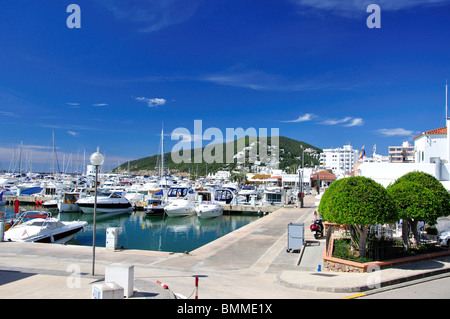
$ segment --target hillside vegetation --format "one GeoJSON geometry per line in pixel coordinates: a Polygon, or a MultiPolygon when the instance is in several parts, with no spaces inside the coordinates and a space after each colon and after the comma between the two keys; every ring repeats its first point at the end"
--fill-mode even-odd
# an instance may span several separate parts
{"type": "MultiPolygon", "coordinates": [[[[279,168],[294,172],[297,166],[301,165],[302,145],[304,150],[309,150],[304,152],[304,162],[306,167],[314,166],[319,164],[318,156],[322,151],[321,149],[304,142],[299,141],[281,136],[279,138],[279,155],[280,163],[279,168]]],[[[190,173],[199,176],[204,176],[208,173],[214,173],[220,170],[234,170],[238,167],[236,158],[233,163],[214,163],[207,164],[203,158],[202,163],[194,163],[194,152],[200,151],[198,150],[191,150],[191,163],[181,162],[183,163],[174,163],[171,153],[165,153],[166,166],[169,173],[190,173]]],[[[113,170],[113,172],[122,171],[127,171],[129,166],[131,174],[157,174],[160,166],[161,156],[158,154],[152,156],[139,159],[121,164],[121,165],[113,170]]],[[[223,162],[226,162],[226,154],[227,145],[234,142],[234,155],[243,149],[237,149],[239,143],[236,141],[225,144],[218,144],[216,149],[223,150],[223,162]]],[[[246,135],[244,147],[249,147],[255,138],[250,138],[246,135]]],[[[245,166],[248,167],[254,164],[248,162],[248,149],[245,154],[245,166]]],[[[271,146],[271,138],[267,137],[267,144],[271,146]]],[[[270,157],[272,151],[267,151],[267,155],[270,157]]],[[[202,154],[205,148],[201,148],[202,154]]]]}

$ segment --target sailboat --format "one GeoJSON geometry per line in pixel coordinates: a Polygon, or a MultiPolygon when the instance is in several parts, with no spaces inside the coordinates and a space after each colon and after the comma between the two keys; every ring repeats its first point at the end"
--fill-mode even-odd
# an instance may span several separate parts
{"type": "Polygon", "coordinates": [[[149,190],[149,194],[151,194],[151,198],[147,202],[148,205],[145,209],[146,215],[151,216],[155,216],[164,215],[165,210],[164,209],[167,203],[165,198],[164,189],[168,190],[167,189],[169,183],[172,184],[167,178],[167,174],[166,170],[164,148],[164,127],[162,127],[161,136],[161,140],[160,144],[161,154],[160,156],[161,160],[159,169],[159,173],[160,178],[158,186],[154,193],[149,190]]]}

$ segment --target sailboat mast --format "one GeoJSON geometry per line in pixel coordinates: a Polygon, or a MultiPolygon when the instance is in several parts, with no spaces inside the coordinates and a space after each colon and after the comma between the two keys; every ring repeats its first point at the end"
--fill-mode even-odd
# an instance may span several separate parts
{"type": "Polygon", "coordinates": [[[23,140],[21,140],[20,150],[19,157],[19,173],[21,176],[22,172],[22,154],[23,144],[23,140]]]}
{"type": "Polygon", "coordinates": [[[446,121],[448,118],[448,84],[446,79],[446,86],[445,84],[446,90],[446,102],[445,106],[446,112],[446,121]]]}

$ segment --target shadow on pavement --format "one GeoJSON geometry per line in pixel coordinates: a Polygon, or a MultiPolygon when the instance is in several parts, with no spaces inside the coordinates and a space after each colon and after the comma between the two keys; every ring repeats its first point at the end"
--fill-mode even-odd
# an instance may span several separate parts
{"type": "Polygon", "coordinates": [[[19,271],[13,271],[4,270],[0,271],[0,285],[2,285],[6,284],[36,275],[35,273],[27,273],[19,271]]]}

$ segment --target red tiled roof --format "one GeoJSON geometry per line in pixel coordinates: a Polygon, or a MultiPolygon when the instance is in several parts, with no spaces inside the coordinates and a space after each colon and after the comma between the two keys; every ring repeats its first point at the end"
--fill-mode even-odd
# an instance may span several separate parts
{"type": "Polygon", "coordinates": [[[318,180],[316,179],[325,180],[332,180],[332,181],[336,180],[336,176],[333,174],[325,171],[321,171],[316,173],[315,173],[310,176],[311,180],[318,180]]]}
{"type": "Polygon", "coordinates": [[[447,134],[447,127],[444,127],[440,128],[424,132],[417,136],[412,139],[416,139],[423,135],[432,135],[443,134],[447,134]]]}

